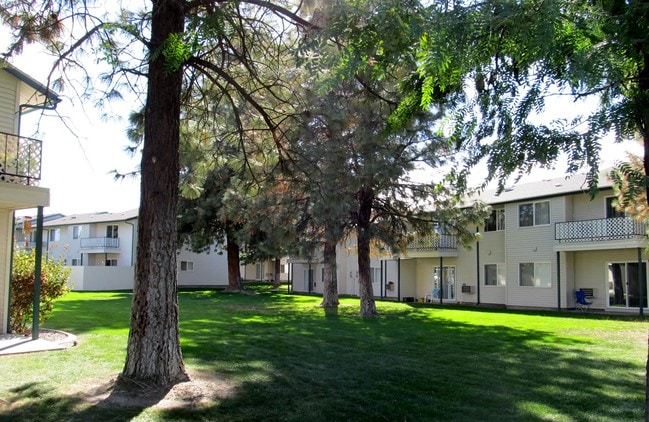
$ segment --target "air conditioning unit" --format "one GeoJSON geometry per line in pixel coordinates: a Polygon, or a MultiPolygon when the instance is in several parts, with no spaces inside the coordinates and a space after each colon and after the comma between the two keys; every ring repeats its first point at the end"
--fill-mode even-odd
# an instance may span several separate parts
{"type": "Polygon", "coordinates": [[[461,292],[464,293],[472,293],[472,286],[463,284],[461,287],[461,292]]]}
{"type": "Polygon", "coordinates": [[[394,291],[394,282],[390,281],[391,282],[387,282],[385,286],[386,290],[392,291],[393,289],[394,291]]]}

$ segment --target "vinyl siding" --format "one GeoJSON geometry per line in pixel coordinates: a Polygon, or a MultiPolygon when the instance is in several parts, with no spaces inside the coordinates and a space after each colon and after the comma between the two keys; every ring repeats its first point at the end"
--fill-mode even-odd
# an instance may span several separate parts
{"type": "MultiPolygon", "coordinates": [[[[502,264],[506,264],[505,247],[505,231],[497,231],[493,232],[484,232],[480,241],[480,302],[488,304],[505,304],[507,288],[513,281],[507,272],[505,265],[505,274],[506,286],[486,286],[484,278],[484,268],[486,264],[502,264]]],[[[461,255],[462,266],[464,269],[464,258],[465,254],[471,253],[475,254],[475,251],[467,251],[461,255]]],[[[508,228],[510,223],[508,219],[512,218],[506,214],[505,219],[505,223],[508,228]]]]}
{"type": "Polygon", "coordinates": [[[18,81],[8,73],[0,69],[0,131],[8,133],[15,134],[17,130],[17,99],[18,81]]]}
{"type": "Polygon", "coordinates": [[[10,268],[9,264],[11,255],[11,228],[13,227],[12,220],[13,213],[8,210],[0,210],[0,257],[2,257],[0,260],[0,333],[5,333],[8,323],[8,296],[9,290],[10,268]]]}
{"type": "Polygon", "coordinates": [[[554,239],[554,222],[563,221],[565,213],[565,202],[562,197],[549,199],[550,213],[550,225],[519,227],[519,204],[530,202],[526,201],[510,204],[505,207],[506,217],[506,255],[508,259],[506,264],[507,290],[506,305],[517,307],[538,307],[551,308],[557,306],[556,275],[557,268],[556,255],[553,251],[554,239]],[[551,266],[551,273],[552,287],[540,287],[520,286],[519,273],[519,264],[528,262],[537,263],[549,262],[551,266]]]}

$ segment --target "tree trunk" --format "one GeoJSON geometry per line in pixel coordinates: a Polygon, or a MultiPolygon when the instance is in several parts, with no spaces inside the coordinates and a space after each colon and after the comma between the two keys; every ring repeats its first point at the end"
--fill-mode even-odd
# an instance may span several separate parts
{"type": "Polygon", "coordinates": [[[227,239],[227,255],[228,277],[228,291],[238,291],[242,289],[240,271],[240,248],[238,244],[234,239],[233,235],[228,234],[227,239]]]}
{"type": "Polygon", "coordinates": [[[275,288],[279,288],[281,284],[280,273],[281,266],[281,262],[280,258],[275,258],[274,263],[274,274],[273,285],[275,288]]]}
{"type": "Polygon", "coordinates": [[[179,340],[176,253],[176,211],[179,171],[178,163],[180,103],[182,80],[182,68],[170,70],[164,66],[164,57],[154,54],[171,33],[182,33],[184,28],[184,13],[179,2],[171,0],[153,1],[147,100],[145,115],[145,129],[141,168],[141,195],[139,212],[137,253],[131,318],[125,365],[121,377],[156,386],[168,386],[188,379],[183,363],[179,340]]]}
{"type": "Polygon", "coordinates": [[[339,304],[337,284],[336,255],[336,248],[337,242],[334,240],[326,240],[324,243],[324,268],[323,291],[323,298],[320,307],[337,307],[339,304]]]}
{"type": "Polygon", "coordinates": [[[363,186],[359,193],[359,208],[357,226],[358,261],[359,273],[360,316],[365,317],[371,317],[379,315],[376,308],[374,299],[370,273],[370,241],[371,237],[370,232],[370,225],[373,200],[373,191],[371,187],[363,186]]]}

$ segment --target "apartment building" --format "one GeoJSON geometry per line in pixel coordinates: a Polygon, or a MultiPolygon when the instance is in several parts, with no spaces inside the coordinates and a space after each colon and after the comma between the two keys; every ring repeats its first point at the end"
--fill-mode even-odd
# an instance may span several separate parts
{"type": "MultiPolygon", "coordinates": [[[[404,253],[394,257],[376,254],[371,263],[374,292],[377,297],[399,300],[479,304],[512,308],[575,309],[575,290],[584,290],[593,302],[591,308],[613,312],[637,312],[647,307],[647,226],[615,210],[612,184],[603,178],[599,191],[592,199],[587,191],[585,176],[577,175],[568,178],[558,178],[516,185],[499,194],[494,191],[484,193],[478,198],[492,207],[491,218],[475,229],[479,240],[469,247],[460,246],[453,235],[440,234],[418,239],[410,244],[404,253]]],[[[351,238],[339,245],[337,267],[338,285],[340,294],[358,295],[357,255],[354,250],[355,239],[351,238]]],[[[318,256],[310,259],[291,258],[294,291],[321,293],[322,259],[318,256]]]]}
{"type": "MultiPolygon", "coordinates": [[[[60,260],[71,267],[70,283],[73,290],[120,290],[133,288],[138,226],[138,209],[114,213],[102,212],[64,216],[59,215],[47,218],[43,225],[43,255],[50,259],[60,260]]],[[[186,248],[181,248],[177,256],[178,274],[178,286],[183,287],[218,287],[227,286],[227,264],[225,254],[213,253],[195,253],[186,248]]],[[[21,221],[16,224],[16,243],[23,248],[35,244],[34,231],[27,237],[23,236],[21,221]]]]}
{"type": "Polygon", "coordinates": [[[7,332],[9,309],[9,288],[10,282],[13,227],[13,217],[16,210],[45,207],[49,205],[50,194],[49,189],[37,186],[41,177],[42,141],[20,136],[20,118],[27,113],[42,109],[54,109],[60,101],[59,96],[20,70],[3,61],[0,61],[0,333],[7,332]]]}

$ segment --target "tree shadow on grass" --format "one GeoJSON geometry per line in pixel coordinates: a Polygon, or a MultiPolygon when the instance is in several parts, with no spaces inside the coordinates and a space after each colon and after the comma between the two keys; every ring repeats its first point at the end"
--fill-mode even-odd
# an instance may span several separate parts
{"type": "Polygon", "coordinates": [[[439,309],[392,312],[381,318],[361,319],[343,305],[336,316],[326,317],[312,297],[313,307],[294,312],[287,311],[304,299],[263,294],[243,298],[232,295],[182,293],[181,298],[181,342],[186,363],[217,380],[214,388],[201,390],[202,400],[168,407],[155,403],[142,403],[136,407],[107,407],[108,399],[84,407],[84,397],[56,395],[44,386],[32,392],[30,386],[14,393],[22,399],[14,402],[13,416],[55,415],[50,420],[120,420],[148,417],[151,411],[162,420],[528,420],[639,420],[643,417],[643,365],[602,353],[602,339],[563,336],[551,330],[519,328],[463,323],[435,315],[439,309]]]}

